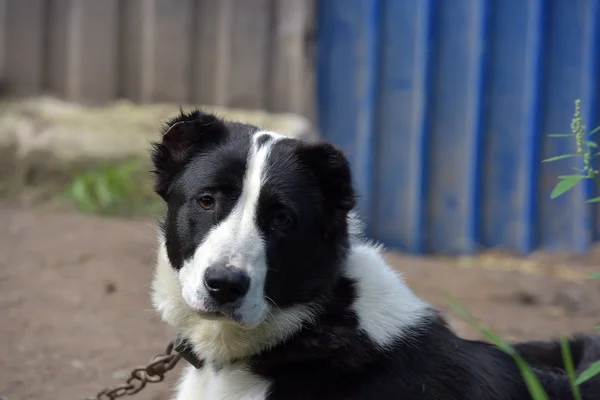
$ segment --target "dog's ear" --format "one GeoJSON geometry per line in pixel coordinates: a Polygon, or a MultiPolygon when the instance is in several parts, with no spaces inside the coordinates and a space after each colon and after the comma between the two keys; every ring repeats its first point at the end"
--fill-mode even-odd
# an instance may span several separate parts
{"type": "Polygon", "coordinates": [[[326,142],[320,142],[318,143],[309,143],[302,146],[299,151],[299,159],[312,171],[318,182],[322,194],[324,207],[335,216],[336,219],[345,221],[348,212],[354,208],[356,201],[356,197],[352,182],[351,170],[347,159],[341,150],[326,142]]]}
{"type": "Polygon", "coordinates": [[[155,179],[154,189],[156,193],[166,200],[168,196],[168,190],[175,176],[193,156],[217,144],[223,139],[227,132],[226,125],[217,117],[197,110],[188,114],[181,113],[181,115],[168,122],[162,134],[162,141],[153,143],[151,157],[154,169],[155,179]]]}

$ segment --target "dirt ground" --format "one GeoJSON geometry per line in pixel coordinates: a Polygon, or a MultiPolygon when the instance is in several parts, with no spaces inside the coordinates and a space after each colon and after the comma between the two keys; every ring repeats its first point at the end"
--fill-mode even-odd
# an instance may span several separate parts
{"type": "MultiPolygon", "coordinates": [[[[125,221],[94,218],[67,211],[53,212],[0,207],[0,394],[11,400],[85,399],[107,385],[114,385],[125,379],[131,367],[148,362],[152,356],[161,351],[171,336],[152,311],[149,301],[149,286],[153,269],[155,240],[152,220],[125,221]]],[[[470,339],[479,336],[451,312],[447,299],[448,294],[459,300],[473,315],[509,339],[546,338],[571,332],[588,330],[600,322],[600,282],[585,279],[590,273],[600,271],[600,248],[584,258],[560,254],[538,254],[524,260],[497,253],[471,259],[425,259],[390,253],[389,258],[419,295],[442,310],[458,333],[470,339]]],[[[165,383],[153,384],[134,398],[141,400],[167,400],[177,373],[171,373],[165,383]]]]}

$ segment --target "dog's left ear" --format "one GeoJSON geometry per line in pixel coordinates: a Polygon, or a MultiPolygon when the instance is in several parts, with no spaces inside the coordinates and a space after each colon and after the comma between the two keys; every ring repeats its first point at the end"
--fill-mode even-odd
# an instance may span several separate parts
{"type": "Polygon", "coordinates": [[[179,121],[169,126],[163,134],[161,145],[165,147],[168,150],[171,157],[175,162],[180,162],[184,160],[193,146],[193,142],[191,132],[194,131],[198,123],[197,121],[179,121]]]}
{"type": "Polygon", "coordinates": [[[166,200],[168,196],[169,188],[175,176],[193,156],[219,143],[227,133],[227,129],[224,123],[216,116],[199,111],[195,111],[189,114],[182,114],[168,123],[162,135],[162,141],[153,144],[153,149],[151,157],[154,168],[155,180],[155,192],[166,200]]]}
{"type": "Polygon", "coordinates": [[[353,209],[356,201],[356,197],[352,182],[351,170],[347,159],[341,150],[326,142],[304,144],[299,151],[299,159],[311,170],[318,181],[320,189],[322,193],[324,206],[338,218],[345,220],[347,213],[353,209]]]}

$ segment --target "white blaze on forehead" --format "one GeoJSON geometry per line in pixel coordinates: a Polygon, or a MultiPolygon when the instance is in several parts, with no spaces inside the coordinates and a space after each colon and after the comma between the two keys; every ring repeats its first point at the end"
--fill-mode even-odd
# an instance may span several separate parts
{"type": "Polygon", "coordinates": [[[242,238],[249,235],[254,236],[258,239],[260,234],[256,222],[257,209],[261,190],[267,178],[267,172],[268,158],[272,148],[276,141],[280,140],[283,136],[273,132],[261,131],[254,134],[246,171],[242,192],[240,198],[229,219],[236,225],[239,231],[238,238],[242,238]],[[269,138],[261,144],[261,139],[268,135],[269,138]]]}
{"type": "Polygon", "coordinates": [[[227,217],[212,229],[190,260],[185,262],[180,272],[180,280],[182,287],[182,295],[188,305],[198,304],[198,300],[206,296],[204,292],[203,280],[206,269],[215,262],[231,260],[248,273],[251,280],[249,291],[239,310],[244,320],[255,320],[261,317],[266,311],[267,305],[263,295],[264,286],[267,270],[266,255],[263,241],[261,237],[256,218],[261,189],[267,177],[268,158],[274,143],[284,136],[269,132],[258,132],[253,135],[251,148],[249,152],[242,190],[241,194],[235,206],[227,217]],[[265,135],[269,135],[269,139],[265,141],[258,140],[265,135]]]}
{"type": "Polygon", "coordinates": [[[267,177],[267,172],[268,158],[274,143],[283,137],[275,133],[262,131],[254,134],[251,148],[249,153],[246,171],[241,195],[236,205],[229,216],[221,225],[228,228],[227,234],[237,239],[237,244],[233,244],[233,247],[231,256],[244,256],[244,254],[234,254],[238,252],[246,253],[245,252],[253,253],[253,245],[261,238],[256,219],[258,204],[261,190],[267,177]],[[265,135],[269,135],[269,140],[261,144],[259,139],[265,135]],[[250,249],[244,245],[251,245],[250,249]]]}
{"type": "Polygon", "coordinates": [[[268,157],[272,144],[271,140],[259,147],[258,142],[258,136],[255,135],[247,166],[247,169],[244,181],[243,188],[238,204],[232,214],[239,213],[240,222],[241,226],[247,229],[251,229],[255,227],[249,225],[255,225],[257,207],[261,189],[263,182],[266,177],[266,169],[268,157]]]}

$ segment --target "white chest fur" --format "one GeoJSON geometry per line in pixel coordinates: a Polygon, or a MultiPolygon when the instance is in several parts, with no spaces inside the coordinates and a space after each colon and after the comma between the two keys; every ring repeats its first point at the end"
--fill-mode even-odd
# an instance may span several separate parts
{"type": "Polygon", "coordinates": [[[192,367],[188,367],[179,386],[176,400],[265,400],[269,390],[270,382],[267,380],[250,372],[244,364],[223,367],[217,371],[211,366],[205,365],[202,369],[198,370],[192,367]]]}

